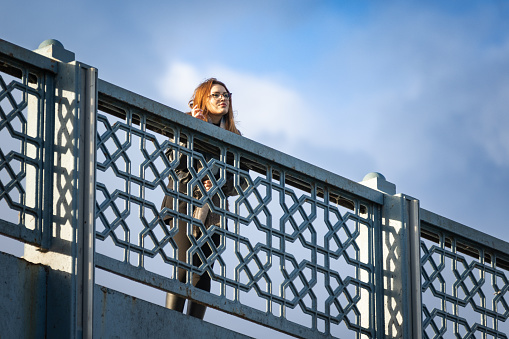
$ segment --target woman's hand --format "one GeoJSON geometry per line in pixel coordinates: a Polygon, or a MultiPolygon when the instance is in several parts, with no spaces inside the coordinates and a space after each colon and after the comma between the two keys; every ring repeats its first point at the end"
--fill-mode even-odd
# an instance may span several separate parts
{"type": "Polygon", "coordinates": [[[204,115],[203,114],[203,110],[199,109],[197,104],[192,108],[191,112],[192,116],[201,120],[206,121],[206,119],[204,115]]]}
{"type": "Polygon", "coordinates": [[[209,191],[212,187],[212,183],[211,181],[207,179],[208,180],[203,180],[204,188],[205,186],[206,191],[209,191]]]}

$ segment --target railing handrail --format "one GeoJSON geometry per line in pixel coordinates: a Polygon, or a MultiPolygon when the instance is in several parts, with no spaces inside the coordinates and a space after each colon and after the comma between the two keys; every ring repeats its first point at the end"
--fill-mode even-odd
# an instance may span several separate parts
{"type": "Polygon", "coordinates": [[[383,204],[383,193],[304,161],[260,143],[245,137],[240,136],[225,130],[221,129],[192,117],[180,111],[115,85],[103,80],[99,79],[98,84],[99,96],[104,95],[142,110],[154,116],[162,118],[201,132],[223,142],[240,149],[244,152],[276,162],[281,166],[292,170],[307,177],[312,177],[317,180],[333,186],[338,187],[347,192],[354,194],[359,197],[379,204],[383,204]]]}
{"type": "Polygon", "coordinates": [[[29,50],[4,40],[0,39],[0,53],[6,56],[31,65],[43,70],[56,74],[58,71],[58,61],[52,59],[29,50]]]}
{"type": "Polygon", "coordinates": [[[458,235],[470,241],[505,254],[509,255],[509,242],[496,238],[488,234],[465,225],[442,216],[422,208],[420,208],[420,217],[421,221],[453,234],[458,235]]]}

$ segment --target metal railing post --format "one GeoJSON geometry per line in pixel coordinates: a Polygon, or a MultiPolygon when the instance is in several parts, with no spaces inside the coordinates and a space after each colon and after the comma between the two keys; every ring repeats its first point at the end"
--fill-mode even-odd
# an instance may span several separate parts
{"type": "Polygon", "coordinates": [[[83,299],[83,309],[82,313],[83,325],[83,338],[91,339],[93,335],[93,307],[94,275],[95,266],[94,262],[95,244],[95,195],[96,142],[96,123],[97,101],[97,69],[93,68],[84,69],[85,77],[84,78],[85,91],[84,89],[85,98],[83,116],[84,131],[83,136],[84,141],[83,146],[83,160],[82,165],[83,181],[83,223],[82,232],[83,259],[82,269],[83,299]]]}
{"type": "Polygon", "coordinates": [[[54,100],[55,108],[53,145],[53,185],[52,198],[52,215],[44,217],[50,217],[52,229],[51,241],[46,241],[48,248],[43,251],[36,247],[26,244],[24,258],[31,262],[49,266],[47,290],[47,311],[46,337],[92,338],[92,320],[94,280],[95,190],[95,152],[97,96],[97,70],[74,60],[74,53],[67,51],[58,41],[49,40],[42,43],[35,52],[60,61],[55,82],[54,100]]]}
{"type": "Polygon", "coordinates": [[[402,194],[396,194],[396,186],[389,182],[380,173],[369,173],[361,183],[367,186],[385,193],[382,210],[383,272],[384,298],[384,337],[391,338],[407,338],[420,339],[422,335],[422,323],[420,269],[420,254],[419,201],[409,196],[402,194]]]}
{"type": "Polygon", "coordinates": [[[414,199],[408,199],[407,196],[406,203],[408,210],[408,239],[409,245],[408,249],[409,255],[409,282],[411,287],[410,289],[410,310],[412,319],[411,326],[411,338],[422,339],[422,302],[421,281],[420,246],[420,217],[419,212],[420,210],[419,201],[414,199]]]}

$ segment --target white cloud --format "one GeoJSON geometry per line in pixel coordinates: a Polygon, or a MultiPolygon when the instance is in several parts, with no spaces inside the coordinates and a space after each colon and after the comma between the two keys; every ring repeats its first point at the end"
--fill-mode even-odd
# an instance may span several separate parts
{"type": "MultiPolygon", "coordinates": [[[[481,48],[493,27],[483,27],[481,31],[475,23],[479,20],[474,14],[452,17],[447,13],[429,9],[406,15],[393,9],[380,12],[367,23],[349,31],[349,35],[329,40],[327,54],[317,59],[310,58],[305,65],[311,72],[303,73],[296,67],[280,68],[285,81],[272,74],[260,74],[221,65],[198,66],[174,61],[169,62],[159,84],[169,102],[177,103],[174,107],[184,109],[195,86],[206,77],[215,76],[226,83],[234,94],[233,101],[240,127],[245,136],[307,161],[319,153],[324,155],[321,165],[327,168],[354,167],[368,163],[374,166],[373,170],[392,173],[394,177],[416,176],[425,181],[432,181],[449,173],[466,173],[472,170],[472,162],[483,154],[484,160],[503,167],[509,165],[509,114],[505,114],[507,102],[501,89],[508,81],[505,75],[493,76],[494,68],[505,69],[509,49],[503,47],[503,38],[498,48],[481,48]],[[334,153],[353,155],[358,164],[348,163],[349,159],[337,160],[334,153]],[[486,84],[486,91],[482,90],[480,83],[486,84]],[[286,79],[299,79],[296,83],[286,79]]],[[[202,60],[201,64],[216,62],[202,60]]]]}
{"type": "Polygon", "coordinates": [[[198,71],[195,68],[188,64],[180,62],[173,62],[168,65],[165,71],[157,81],[158,89],[162,98],[168,101],[169,105],[178,109],[185,110],[187,109],[187,104],[190,99],[195,88],[203,80],[200,76],[198,71]]]}
{"type": "Polygon", "coordinates": [[[500,100],[493,102],[489,102],[486,106],[480,113],[481,114],[478,118],[478,125],[474,126],[472,130],[473,137],[483,148],[486,153],[492,160],[497,165],[509,168],[509,92],[508,90],[503,97],[495,98],[500,100]]]}
{"type": "Polygon", "coordinates": [[[269,78],[241,72],[221,66],[212,66],[201,69],[186,63],[173,61],[168,64],[165,72],[158,82],[159,90],[162,96],[177,108],[182,107],[187,103],[197,85],[206,78],[215,77],[224,82],[233,94],[233,106],[240,129],[245,136],[263,143],[265,137],[273,137],[291,143],[299,140],[311,142],[315,139],[311,132],[320,122],[313,120],[311,109],[297,92],[275,80],[269,78]]]}

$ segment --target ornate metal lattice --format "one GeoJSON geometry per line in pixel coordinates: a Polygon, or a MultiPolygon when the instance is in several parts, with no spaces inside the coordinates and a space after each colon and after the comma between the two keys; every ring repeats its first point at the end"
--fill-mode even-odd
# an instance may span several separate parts
{"type": "Polygon", "coordinates": [[[4,231],[12,236],[17,236],[33,232],[25,240],[38,243],[41,238],[43,208],[44,167],[45,123],[45,90],[49,90],[52,96],[51,88],[46,88],[45,79],[42,73],[16,62],[9,60],[0,60],[0,138],[1,142],[0,155],[0,209],[2,213],[1,219],[4,231]]]}
{"type": "Polygon", "coordinates": [[[421,247],[421,259],[423,318],[423,338],[441,338],[445,337],[466,338],[507,338],[505,333],[509,333],[509,327],[507,321],[509,314],[509,307],[506,298],[509,285],[507,277],[508,257],[454,234],[449,234],[434,228],[430,225],[424,224],[422,228],[421,247]]]}
{"type": "Polygon", "coordinates": [[[376,205],[262,158],[247,154],[242,150],[176,124],[164,123],[160,118],[151,120],[151,115],[125,103],[111,102],[101,96],[99,106],[108,114],[98,114],[97,153],[97,252],[173,279],[179,267],[187,269],[189,279],[192,274],[209,274],[213,280],[211,293],[219,298],[227,298],[330,335],[375,337],[374,315],[376,290],[374,261],[375,231],[378,209],[376,205]],[[188,237],[192,245],[187,253],[189,258],[196,253],[203,263],[197,267],[176,259],[177,245],[173,238],[177,231],[177,219],[187,222],[188,237]],[[207,229],[192,213],[194,207],[208,205],[219,217],[220,223],[207,229]],[[182,193],[177,168],[184,166],[191,174],[186,186],[189,195],[182,193]],[[222,192],[230,179],[234,184],[236,196],[228,197],[222,192]],[[164,195],[173,197],[173,207],[160,209],[164,195]],[[212,180],[213,188],[207,193],[202,183],[203,178],[212,180]],[[183,213],[177,208],[180,202],[187,202],[187,212],[183,213]],[[201,250],[207,244],[213,254],[208,256],[201,250]],[[214,234],[220,234],[219,246],[211,239],[214,234]],[[193,227],[199,228],[201,236],[192,235],[193,227]],[[214,195],[220,199],[217,207],[212,203],[214,195]],[[163,220],[169,216],[172,221],[167,225],[163,220]],[[169,177],[172,183],[168,189],[169,177]]]}
{"type": "MultiPolygon", "coordinates": [[[[112,85],[102,83],[108,94],[100,93],[97,137],[96,266],[160,289],[189,296],[198,301],[296,336],[307,337],[384,337],[386,327],[398,335],[405,335],[400,327],[406,320],[402,305],[383,304],[395,290],[397,294],[405,275],[391,272],[389,267],[400,265],[403,244],[393,239],[407,235],[384,229],[385,246],[383,253],[379,210],[383,200],[364,193],[353,182],[346,191],[314,176],[317,172],[295,159],[279,161],[276,151],[264,158],[265,147],[246,141],[225,142],[178,122],[181,118],[171,118],[168,108],[112,85]],[[187,256],[197,255],[202,261],[198,267],[176,258],[178,221],[186,223],[186,236],[191,243],[187,256]],[[195,275],[209,275],[213,280],[211,293],[201,292],[175,280],[179,269],[185,269],[189,281],[195,275]],[[194,216],[193,210],[208,205],[220,222],[208,228],[194,216]],[[190,173],[187,181],[180,180],[179,172],[183,167],[190,173]],[[202,181],[206,177],[214,186],[207,193],[202,181]],[[174,200],[162,209],[161,201],[168,196],[174,200]],[[225,194],[224,188],[231,184],[235,195],[225,194]],[[185,202],[185,211],[177,207],[185,202]]],[[[62,96],[75,74],[58,73],[59,88],[54,86],[58,69],[56,62],[3,42],[0,64],[0,234],[51,250],[51,236],[62,237],[61,226],[81,227],[77,217],[84,212],[74,192],[84,186],[75,165],[81,162],[80,118],[93,116],[81,110],[82,97],[62,96]]],[[[421,220],[422,333],[424,338],[507,338],[509,307],[507,302],[509,258],[508,244],[480,233],[467,239],[464,226],[445,227],[428,216],[421,220]]],[[[56,251],[62,249],[62,243],[56,243],[56,251]]]]}

